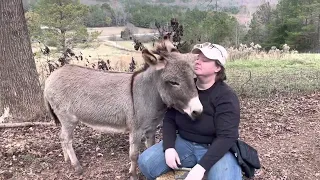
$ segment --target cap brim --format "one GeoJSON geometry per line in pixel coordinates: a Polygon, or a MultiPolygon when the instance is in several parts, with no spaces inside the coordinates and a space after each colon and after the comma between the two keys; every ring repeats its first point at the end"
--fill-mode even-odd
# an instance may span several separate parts
{"type": "Polygon", "coordinates": [[[209,56],[208,51],[205,50],[207,49],[201,48],[197,48],[193,49],[191,53],[196,54],[200,54],[201,53],[206,57],[211,60],[218,60],[218,59],[213,58],[209,56]]]}
{"type": "Polygon", "coordinates": [[[198,54],[203,51],[200,50],[202,49],[197,48],[194,49],[190,52],[193,54],[198,54]]]}
{"type": "Polygon", "coordinates": [[[219,58],[214,58],[209,56],[208,51],[204,50],[206,49],[200,48],[195,48],[190,52],[193,54],[198,54],[202,53],[203,55],[209,59],[214,61],[218,61],[219,63],[219,65],[224,66],[221,61],[222,60],[217,59],[219,58]]]}

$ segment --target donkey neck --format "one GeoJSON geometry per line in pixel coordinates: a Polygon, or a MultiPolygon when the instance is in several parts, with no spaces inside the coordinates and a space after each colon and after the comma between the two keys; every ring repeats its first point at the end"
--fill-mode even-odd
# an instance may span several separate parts
{"type": "Polygon", "coordinates": [[[134,77],[134,80],[132,90],[133,95],[134,107],[138,112],[140,108],[145,109],[147,109],[153,111],[153,110],[160,111],[165,110],[166,106],[162,100],[157,87],[157,84],[160,78],[160,72],[156,70],[152,67],[150,67],[143,71],[141,72],[134,77]]]}

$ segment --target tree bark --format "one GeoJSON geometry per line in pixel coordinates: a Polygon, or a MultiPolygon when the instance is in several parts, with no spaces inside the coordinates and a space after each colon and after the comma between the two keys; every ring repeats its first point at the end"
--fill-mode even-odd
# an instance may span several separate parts
{"type": "Polygon", "coordinates": [[[66,50],[66,31],[61,29],[61,38],[62,52],[65,52],[66,50]]]}
{"type": "Polygon", "coordinates": [[[318,33],[318,40],[317,45],[318,49],[318,53],[320,53],[320,15],[319,13],[318,20],[318,30],[317,35],[318,33]]]}
{"type": "Polygon", "coordinates": [[[45,116],[44,110],[42,90],[41,89],[35,62],[33,56],[26,21],[24,15],[22,0],[0,0],[0,64],[0,116],[4,113],[4,109],[9,109],[9,112],[12,122],[21,121],[34,121],[45,116]]]}

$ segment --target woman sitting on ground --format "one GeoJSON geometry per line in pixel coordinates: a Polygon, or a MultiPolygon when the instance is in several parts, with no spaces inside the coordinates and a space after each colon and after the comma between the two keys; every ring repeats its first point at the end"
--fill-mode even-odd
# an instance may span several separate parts
{"type": "Polygon", "coordinates": [[[192,168],[185,180],[200,180],[207,174],[207,180],[242,180],[242,174],[241,169],[235,157],[229,150],[239,137],[240,108],[237,94],[223,81],[226,80],[225,67],[227,56],[227,52],[225,48],[217,44],[206,43],[195,45],[192,53],[199,55],[195,63],[194,70],[197,77],[195,83],[198,90],[200,100],[203,106],[203,113],[193,120],[188,116],[172,108],[167,110],[163,123],[163,140],[144,151],[139,157],[138,161],[139,169],[148,180],[152,180],[171,170],[180,167],[187,167],[192,168]]]}

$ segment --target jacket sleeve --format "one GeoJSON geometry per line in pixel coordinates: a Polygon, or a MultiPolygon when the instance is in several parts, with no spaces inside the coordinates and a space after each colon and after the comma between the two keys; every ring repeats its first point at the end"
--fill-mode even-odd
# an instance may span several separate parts
{"type": "Polygon", "coordinates": [[[206,170],[208,170],[227,153],[234,143],[235,143],[239,136],[240,111],[240,107],[238,98],[233,91],[229,91],[225,93],[213,102],[215,109],[214,123],[216,130],[216,137],[213,141],[205,155],[200,159],[199,164],[206,170]]]}
{"type": "Polygon", "coordinates": [[[175,119],[176,114],[176,110],[173,108],[169,108],[166,113],[163,122],[163,149],[164,151],[169,148],[174,148],[175,146],[176,135],[176,131],[177,127],[175,119]]]}

